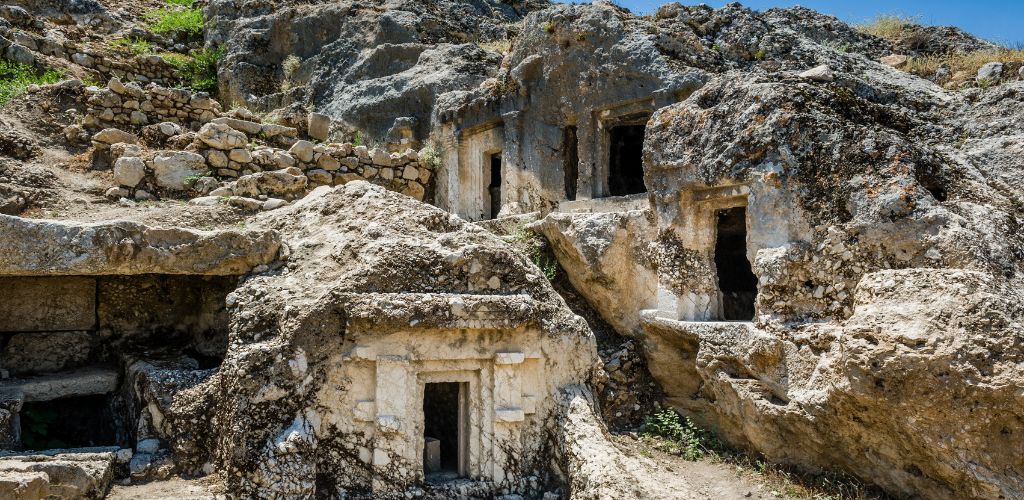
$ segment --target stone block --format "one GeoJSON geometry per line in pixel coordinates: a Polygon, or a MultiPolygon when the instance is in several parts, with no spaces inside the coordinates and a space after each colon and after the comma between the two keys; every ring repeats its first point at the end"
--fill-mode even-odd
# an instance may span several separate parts
{"type": "Polygon", "coordinates": [[[33,332],[89,330],[95,328],[96,312],[96,279],[81,277],[0,277],[0,325],[0,332],[33,332]]]}
{"type": "Polygon", "coordinates": [[[86,331],[75,331],[71,332],[39,332],[15,334],[11,336],[0,357],[0,366],[14,375],[36,373],[53,372],[82,366],[87,362],[93,345],[94,335],[86,331]]]}
{"type": "Polygon", "coordinates": [[[112,368],[92,367],[68,372],[64,372],[20,379],[8,379],[0,381],[0,392],[17,391],[23,393],[25,402],[49,401],[71,397],[89,395],[109,394],[118,388],[119,376],[118,371],[112,368]]]}

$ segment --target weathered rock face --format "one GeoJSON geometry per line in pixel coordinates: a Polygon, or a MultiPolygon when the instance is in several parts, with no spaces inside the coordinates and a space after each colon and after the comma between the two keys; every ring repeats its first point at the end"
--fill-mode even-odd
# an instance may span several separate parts
{"type": "Polygon", "coordinates": [[[473,476],[488,479],[493,487],[530,492],[528,476],[546,477],[546,433],[555,430],[553,393],[561,386],[586,381],[596,358],[593,338],[582,319],[571,314],[537,268],[494,235],[444,212],[363,182],[355,182],[333,188],[321,187],[296,204],[258,222],[282,232],[292,252],[286,269],[251,277],[227,298],[232,318],[231,340],[223,366],[209,381],[180,393],[164,414],[166,433],[187,471],[211,460],[228,472],[231,491],[291,494],[308,490],[349,491],[400,492],[422,478],[423,383],[454,381],[468,383],[472,453],[467,465],[473,476]],[[475,369],[494,374],[498,381],[474,378],[475,369]],[[480,429],[493,429],[491,437],[478,442],[480,429]],[[506,376],[523,387],[505,390],[506,376]]]}
{"type": "Polygon", "coordinates": [[[601,314],[621,335],[641,336],[640,311],[657,306],[657,280],[652,243],[657,237],[651,211],[631,211],[593,214],[551,213],[540,223],[530,226],[546,237],[572,284],[601,314]]]}
{"type": "Polygon", "coordinates": [[[205,232],[182,229],[159,229],[125,221],[89,224],[40,221],[0,215],[0,275],[14,276],[57,275],[168,274],[190,274],[229,275],[242,274],[259,265],[269,263],[276,259],[282,242],[274,232],[250,231],[205,232]]]}
{"type": "Polygon", "coordinates": [[[930,497],[1012,497],[1022,495],[1018,461],[1004,452],[1024,446],[1010,428],[1023,418],[1010,391],[1022,378],[1017,351],[1022,332],[1020,294],[1022,241],[1017,231],[1021,193],[1006,184],[1007,172],[1021,172],[1002,152],[993,152],[985,137],[998,134],[1010,151],[1020,143],[1018,113],[983,129],[969,120],[1017,98],[1004,94],[968,112],[961,98],[906,80],[897,71],[850,59],[833,81],[819,82],[777,74],[751,77],[729,74],[714,80],[685,101],[657,112],[648,125],[645,178],[658,217],[659,306],[642,317],[652,374],[662,383],[676,407],[701,416],[732,442],[755,449],[772,459],[823,468],[838,465],[895,493],[930,497]],[[722,269],[715,262],[717,213],[736,207],[746,210],[744,251],[757,281],[753,323],[691,322],[722,319],[722,269]],[[966,127],[978,136],[951,147],[950,131],[966,127]]]}
{"type": "MultiPolygon", "coordinates": [[[[360,130],[365,140],[385,141],[397,117],[413,118],[419,138],[425,137],[435,96],[451,90],[472,88],[496,71],[500,59],[466,42],[500,40],[510,36],[508,24],[519,20],[522,13],[505,2],[490,0],[467,2],[443,0],[376,0],[370,3],[347,1],[318,5],[279,6],[270,2],[249,2],[240,7],[235,1],[215,0],[206,8],[214,29],[207,34],[208,41],[227,44],[227,54],[220,75],[224,97],[228,102],[243,103],[269,110],[292,104],[311,105],[335,121],[345,136],[360,130]]],[[[525,2],[519,7],[530,11],[547,2],[525,2]]],[[[305,117],[297,121],[305,128],[305,117]]]]}

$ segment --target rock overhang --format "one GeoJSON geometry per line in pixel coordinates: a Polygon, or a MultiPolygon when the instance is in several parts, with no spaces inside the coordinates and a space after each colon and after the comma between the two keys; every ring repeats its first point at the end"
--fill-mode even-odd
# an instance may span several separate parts
{"type": "Polygon", "coordinates": [[[280,233],[270,230],[221,230],[205,231],[183,228],[158,228],[131,221],[112,221],[93,223],[30,219],[0,215],[0,276],[85,276],[159,274],[180,275],[243,275],[262,265],[268,265],[278,260],[282,242],[280,233]]]}

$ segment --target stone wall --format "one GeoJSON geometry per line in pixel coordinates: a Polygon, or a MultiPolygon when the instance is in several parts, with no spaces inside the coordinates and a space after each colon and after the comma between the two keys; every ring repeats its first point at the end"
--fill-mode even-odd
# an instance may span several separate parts
{"type": "MultiPolygon", "coordinates": [[[[299,139],[297,129],[272,123],[262,123],[258,117],[243,108],[221,113],[220,105],[206,94],[164,88],[151,84],[144,88],[112,78],[106,89],[86,88],[88,108],[82,125],[89,129],[103,129],[92,136],[94,168],[113,168],[116,186],[107,193],[112,198],[132,197],[142,202],[159,196],[185,192],[202,196],[195,203],[228,202],[247,209],[274,209],[300,197],[317,186],[333,186],[356,180],[366,180],[423,201],[432,199],[433,163],[430,150],[394,152],[348,143],[315,143],[299,139]]],[[[69,129],[69,137],[77,134],[69,129]]]]}
{"type": "Polygon", "coordinates": [[[0,50],[8,59],[30,64],[42,63],[40,55],[63,59],[97,72],[100,78],[122,78],[147,83],[171,84],[180,81],[177,68],[157,55],[142,55],[129,58],[122,54],[115,55],[62,38],[41,36],[31,32],[0,26],[0,50]]]}
{"type": "Polygon", "coordinates": [[[12,291],[0,305],[0,369],[13,376],[40,374],[78,368],[91,364],[116,361],[125,349],[166,348],[175,346],[213,357],[221,356],[226,348],[227,318],[224,307],[225,297],[235,286],[235,277],[211,277],[144,275],[140,276],[62,277],[0,277],[0,287],[12,291]]]}
{"type": "Polygon", "coordinates": [[[205,93],[162,87],[152,84],[142,87],[133,83],[123,84],[118,78],[112,78],[106,88],[87,88],[87,106],[83,125],[89,128],[126,127],[141,127],[152,123],[171,122],[191,128],[209,122],[218,116],[221,111],[220,104],[205,93]]]}

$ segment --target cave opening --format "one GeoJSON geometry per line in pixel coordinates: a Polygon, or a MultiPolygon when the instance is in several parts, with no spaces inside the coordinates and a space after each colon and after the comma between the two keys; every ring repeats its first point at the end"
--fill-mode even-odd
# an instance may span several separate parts
{"type": "Polygon", "coordinates": [[[89,395],[63,398],[47,401],[25,402],[19,415],[23,448],[27,450],[39,450],[118,445],[115,419],[107,395],[89,395]]]}
{"type": "Polygon", "coordinates": [[[577,130],[577,126],[569,126],[564,129],[563,134],[563,165],[565,196],[568,201],[575,201],[577,197],[577,189],[579,173],[579,149],[577,130]]]}
{"type": "Polygon", "coordinates": [[[747,257],[747,248],[746,207],[736,207],[717,211],[717,231],[714,258],[718,279],[719,289],[722,295],[722,319],[728,321],[750,321],[754,318],[757,289],[757,278],[753,273],[751,264],[747,257]]]}
{"type": "Polygon", "coordinates": [[[488,218],[493,219],[497,217],[501,208],[501,189],[502,179],[501,175],[502,165],[502,154],[500,151],[490,155],[489,170],[490,175],[489,178],[488,192],[490,201],[490,213],[488,218]]]}
{"type": "Polygon", "coordinates": [[[645,193],[647,189],[644,183],[643,158],[643,146],[645,131],[645,125],[623,125],[615,126],[610,129],[610,147],[608,189],[611,196],[623,196],[627,195],[645,193]]]}
{"type": "Polygon", "coordinates": [[[465,423],[461,417],[466,384],[454,382],[425,383],[423,404],[424,418],[424,471],[428,481],[444,481],[458,478],[464,473],[462,448],[464,440],[463,433],[465,423]]]}

